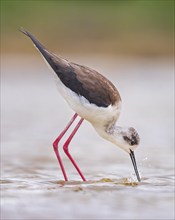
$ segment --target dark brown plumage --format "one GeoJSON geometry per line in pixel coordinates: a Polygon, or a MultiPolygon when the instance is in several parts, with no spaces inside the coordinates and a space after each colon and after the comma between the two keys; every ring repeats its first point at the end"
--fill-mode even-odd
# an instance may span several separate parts
{"type": "Polygon", "coordinates": [[[68,61],[49,52],[33,35],[26,31],[21,31],[25,34],[30,37],[33,42],[38,49],[50,65],[64,85],[70,89],[77,94],[86,98],[89,102],[94,104],[100,107],[106,107],[110,105],[114,105],[121,100],[119,93],[114,85],[106,78],[102,75],[96,71],[88,67],[74,63],[68,61]]]}

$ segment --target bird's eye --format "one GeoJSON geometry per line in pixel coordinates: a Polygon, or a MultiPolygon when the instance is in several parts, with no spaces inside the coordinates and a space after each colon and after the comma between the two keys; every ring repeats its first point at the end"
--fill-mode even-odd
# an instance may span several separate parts
{"type": "Polygon", "coordinates": [[[128,138],[127,136],[123,136],[123,138],[128,144],[132,146],[136,144],[135,140],[133,139],[128,138]]]}
{"type": "Polygon", "coordinates": [[[128,142],[130,142],[130,140],[127,136],[123,136],[123,139],[128,142]]]}
{"type": "Polygon", "coordinates": [[[131,145],[135,145],[135,141],[133,140],[131,140],[130,143],[131,145]]]}

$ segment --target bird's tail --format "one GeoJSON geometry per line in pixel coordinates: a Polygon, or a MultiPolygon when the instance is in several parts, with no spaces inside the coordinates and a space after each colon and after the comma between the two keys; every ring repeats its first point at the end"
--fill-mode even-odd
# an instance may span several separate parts
{"type": "Polygon", "coordinates": [[[20,28],[20,31],[31,39],[34,44],[34,45],[44,57],[48,62],[47,57],[48,59],[46,49],[31,33],[27,31],[23,28],[20,28]]]}
{"type": "Polygon", "coordinates": [[[59,68],[64,67],[68,65],[67,63],[69,63],[64,59],[55,55],[47,50],[31,33],[22,28],[20,28],[20,31],[31,39],[34,44],[34,45],[39,51],[45,59],[50,65],[55,72],[57,73],[58,71],[58,66],[59,68]]]}

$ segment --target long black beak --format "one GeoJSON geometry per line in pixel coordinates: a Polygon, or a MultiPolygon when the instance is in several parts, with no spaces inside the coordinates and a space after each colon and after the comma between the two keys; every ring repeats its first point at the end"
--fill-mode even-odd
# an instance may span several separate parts
{"type": "Polygon", "coordinates": [[[141,179],[139,175],[139,173],[137,167],[136,161],[134,153],[134,151],[130,150],[130,155],[134,168],[137,178],[140,183],[141,179]]]}

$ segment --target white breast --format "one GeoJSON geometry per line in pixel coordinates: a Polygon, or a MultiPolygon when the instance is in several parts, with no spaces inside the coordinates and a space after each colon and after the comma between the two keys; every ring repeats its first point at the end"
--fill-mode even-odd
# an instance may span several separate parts
{"type": "Polygon", "coordinates": [[[121,107],[121,102],[116,104],[115,106],[110,105],[107,107],[98,107],[97,105],[90,103],[89,102],[85,97],[77,95],[77,94],[64,85],[55,73],[53,72],[57,87],[60,93],[64,98],[72,109],[81,117],[87,120],[94,125],[99,124],[104,124],[108,121],[113,120],[117,121],[118,118],[120,113],[121,107]]]}

